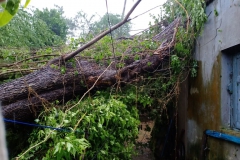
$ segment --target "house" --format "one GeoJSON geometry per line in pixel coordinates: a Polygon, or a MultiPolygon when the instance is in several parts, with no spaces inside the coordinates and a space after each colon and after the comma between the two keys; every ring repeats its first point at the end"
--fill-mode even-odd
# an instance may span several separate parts
{"type": "Polygon", "coordinates": [[[240,137],[240,54],[240,0],[215,0],[213,1],[207,1],[206,13],[208,18],[201,36],[197,39],[195,48],[194,59],[198,61],[198,72],[197,77],[188,79],[187,81],[182,84],[179,104],[178,108],[179,112],[178,117],[178,129],[180,134],[181,129],[185,129],[184,144],[185,142],[186,159],[193,160],[204,159],[215,160],[240,160],[240,145],[232,142],[209,136],[205,142],[203,138],[206,130],[211,130],[220,132],[220,136],[224,133],[230,136],[240,137]]]}

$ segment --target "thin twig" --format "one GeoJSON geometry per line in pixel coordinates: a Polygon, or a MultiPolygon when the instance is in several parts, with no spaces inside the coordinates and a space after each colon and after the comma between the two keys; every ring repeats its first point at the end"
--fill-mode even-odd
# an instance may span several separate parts
{"type": "Polygon", "coordinates": [[[18,157],[16,157],[16,160],[18,160],[20,158],[32,149],[38,146],[47,141],[50,136],[52,132],[51,130],[47,137],[44,137],[46,138],[42,141],[36,144],[28,149],[22,154],[18,157]]]}
{"type": "Polygon", "coordinates": [[[86,114],[85,112],[84,114],[78,121],[73,130],[74,133],[79,124],[85,116],[86,114]]]}
{"type": "Polygon", "coordinates": [[[111,62],[107,68],[101,73],[92,86],[92,87],[87,90],[80,99],[77,103],[68,109],[67,108],[66,112],[70,110],[76,106],[79,105],[82,100],[86,95],[87,94],[94,88],[96,84],[105,72],[106,72],[113,62],[111,62]]]}
{"type": "MultiPolygon", "coordinates": [[[[15,62],[12,64],[7,64],[3,66],[9,67],[20,63],[25,61],[37,58],[44,57],[55,56],[59,56],[59,54],[47,54],[45,55],[40,55],[32,56],[28,58],[15,62]]],[[[36,64],[36,61],[35,62],[36,64]]]]}

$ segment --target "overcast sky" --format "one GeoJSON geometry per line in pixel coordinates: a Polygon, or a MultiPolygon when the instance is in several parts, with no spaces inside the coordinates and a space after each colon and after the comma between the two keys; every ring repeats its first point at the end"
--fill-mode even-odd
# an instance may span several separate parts
{"type": "MultiPolygon", "coordinates": [[[[95,15],[99,15],[101,16],[105,14],[107,10],[106,7],[106,0],[31,0],[30,5],[31,6],[41,9],[44,8],[53,8],[55,4],[63,7],[65,14],[66,17],[74,17],[78,11],[82,11],[88,14],[89,16],[95,14],[95,15]]],[[[133,25],[132,30],[144,29],[148,27],[149,22],[151,19],[149,15],[149,13],[157,15],[157,14],[161,14],[161,12],[159,8],[157,8],[137,18],[132,21],[133,25]]],[[[162,5],[167,0],[142,0],[130,17],[134,17],[150,9],[159,5],[162,5]]],[[[109,13],[120,14],[121,16],[124,3],[124,0],[108,0],[108,7],[109,13]]],[[[127,0],[127,3],[125,13],[126,14],[137,0],[127,0]]]]}

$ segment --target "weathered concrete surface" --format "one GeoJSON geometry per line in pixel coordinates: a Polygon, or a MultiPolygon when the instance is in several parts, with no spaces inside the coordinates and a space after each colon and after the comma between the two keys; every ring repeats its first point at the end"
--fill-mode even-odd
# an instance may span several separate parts
{"type": "MultiPolygon", "coordinates": [[[[231,127],[231,117],[230,113],[231,105],[231,96],[227,90],[227,86],[230,82],[230,73],[232,69],[232,59],[231,55],[236,51],[240,51],[240,47],[235,47],[234,51],[230,49],[239,44],[240,44],[240,28],[239,30],[240,22],[240,0],[214,0],[206,9],[206,13],[208,16],[208,20],[204,27],[204,31],[197,41],[194,57],[199,63],[198,77],[189,79],[188,87],[183,86],[181,91],[184,93],[188,93],[188,97],[184,94],[180,95],[181,103],[179,103],[179,117],[184,120],[179,120],[178,127],[185,127],[186,132],[185,134],[186,156],[188,160],[196,160],[200,159],[203,131],[209,129],[227,133],[233,135],[240,136],[240,131],[233,130],[231,127]],[[218,15],[215,14],[217,11],[218,15]]],[[[226,159],[229,160],[235,160],[240,159],[240,146],[230,143],[212,138],[208,138],[208,146],[210,149],[205,159],[216,160],[226,159]]]]}

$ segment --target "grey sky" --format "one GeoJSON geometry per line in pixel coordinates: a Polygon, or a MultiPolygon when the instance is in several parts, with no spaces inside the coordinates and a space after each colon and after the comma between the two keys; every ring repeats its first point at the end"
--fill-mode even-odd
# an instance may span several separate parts
{"type": "MultiPolygon", "coordinates": [[[[30,5],[40,9],[43,8],[53,8],[55,3],[59,6],[63,6],[64,11],[66,16],[69,17],[74,17],[78,11],[83,11],[89,15],[89,16],[95,14],[102,16],[106,13],[106,1],[104,0],[31,0],[30,5]]],[[[157,8],[146,14],[137,18],[132,21],[133,25],[132,30],[144,29],[148,27],[148,24],[151,19],[149,15],[149,13],[157,15],[157,14],[161,14],[161,12],[159,8],[157,8]]],[[[130,17],[134,17],[139,14],[144,12],[156,6],[163,4],[166,0],[142,0],[130,17]]],[[[121,16],[123,6],[124,4],[124,0],[108,0],[108,9],[110,13],[120,14],[121,16]]],[[[127,3],[125,13],[127,13],[136,1],[137,0],[127,0],[127,3]]]]}

